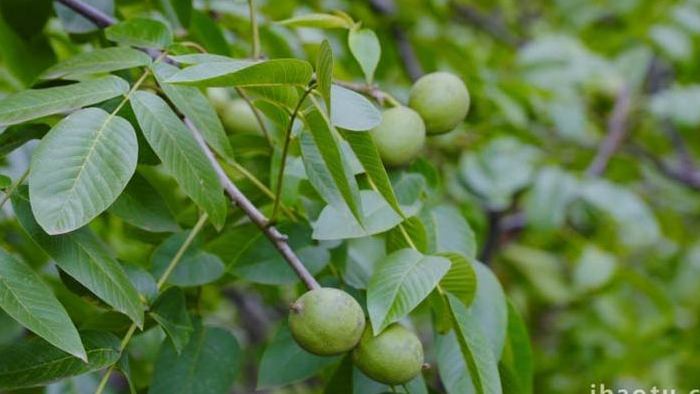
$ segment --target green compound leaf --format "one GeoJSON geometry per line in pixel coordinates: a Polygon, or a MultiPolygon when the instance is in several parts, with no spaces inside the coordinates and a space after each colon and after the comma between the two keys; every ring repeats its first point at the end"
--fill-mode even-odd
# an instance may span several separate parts
{"type": "Polygon", "coordinates": [[[120,117],[112,115],[98,108],[87,108],[71,114],[56,125],[42,140],[33,155],[29,180],[29,187],[32,210],[39,224],[48,234],[61,234],[72,231],[85,225],[109,207],[121,193],[136,169],[138,154],[138,145],[135,131],[129,122],[120,117]]]}
{"type": "Polygon", "coordinates": [[[85,361],[87,357],[76,328],[64,308],[56,298],[50,289],[30,267],[0,249],[0,308],[21,324],[53,345],[66,352],[85,361]]]}

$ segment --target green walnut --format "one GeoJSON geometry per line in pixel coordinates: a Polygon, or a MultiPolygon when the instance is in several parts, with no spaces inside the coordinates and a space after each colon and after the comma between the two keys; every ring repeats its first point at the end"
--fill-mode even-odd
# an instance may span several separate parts
{"type": "Polygon", "coordinates": [[[424,145],[426,132],[424,123],[420,115],[415,111],[407,107],[395,107],[383,112],[382,117],[382,122],[376,127],[370,131],[376,146],[383,161],[386,165],[397,166],[407,164],[419,154],[424,145]]]}
{"type": "Polygon", "coordinates": [[[322,356],[328,356],[340,354],[349,351],[356,346],[362,335],[365,325],[365,315],[359,303],[351,296],[345,292],[334,288],[321,288],[304,293],[290,308],[289,325],[293,337],[300,346],[311,353],[322,356]]]}
{"type": "Polygon", "coordinates": [[[210,101],[217,110],[220,110],[226,107],[226,105],[230,102],[231,98],[227,89],[220,87],[211,87],[206,89],[207,95],[210,101]]]}
{"type": "Polygon", "coordinates": [[[225,106],[220,108],[219,110],[224,126],[231,131],[239,133],[261,133],[260,125],[253,111],[245,100],[241,99],[235,99],[229,101],[225,106]]]}
{"type": "Polygon", "coordinates": [[[423,346],[417,336],[399,324],[394,323],[377,336],[373,335],[371,327],[367,327],[359,343],[353,352],[353,362],[366,375],[379,382],[391,385],[398,385],[410,381],[420,373],[424,362],[423,346]]]}
{"type": "Polygon", "coordinates": [[[411,88],[409,100],[409,106],[418,112],[425,122],[427,134],[439,134],[449,132],[459,125],[467,115],[470,104],[470,97],[466,86],[460,78],[450,73],[444,72],[435,72],[421,77],[411,88]]]}

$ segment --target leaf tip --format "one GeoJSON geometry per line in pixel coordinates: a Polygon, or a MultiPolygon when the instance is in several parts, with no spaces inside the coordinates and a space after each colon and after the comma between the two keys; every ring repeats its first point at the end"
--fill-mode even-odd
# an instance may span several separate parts
{"type": "Polygon", "coordinates": [[[76,351],[72,351],[70,354],[80,359],[83,363],[87,364],[88,363],[88,359],[87,354],[85,350],[81,344],[80,348],[76,351]]]}

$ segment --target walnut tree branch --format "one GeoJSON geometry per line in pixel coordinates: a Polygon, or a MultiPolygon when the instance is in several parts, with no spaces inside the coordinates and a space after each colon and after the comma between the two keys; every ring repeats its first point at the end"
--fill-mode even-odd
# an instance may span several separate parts
{"type": "MultiPolygon", "coordinates": [[[[273,226],[269,225],[268,220],[255,206],[234,184],[222,168],[212,151],[206,143],[200,133],[189,119],[185,118],[185,123],[189,128],[217,174],[224,189],[233,203],[240,207],[249,218],[265,235],[272,243],[292,269],[302,281],[308,289],[314,289],[321,288],[319,284],[306,268],[287,242],[288,238],[273,226]]],[[[116,23],[116,20],[86,4],[79,0],[56,0],[102,27],[116,23]]],[[[156,57],[163,55],[159,50],[156,57]]]]}
{"type": "Polygon", "coordinates": [[[663,175],[688,187],[696,190],[700,190],[700,170],[681,166],[673,166],[660,159],[655,155],[638,145],[632,145],[626,148],[631,153],[649,162],[663,175]]]}
{"type": "Polygon", "coordinates": [[[242,209],[249,218],[264,234],[268,238],[298,276],[310,290],[321,288],[319,284],[306,268],[287,242],[289,238],[273,226],[270,226],[268,220],[257,208],[235,185],[224,171],[213,153],[204,140],[200,133],[189,119],[185,118],[185,123],[189,128],[203,151],[206,155],[217,174],[225,190],[232,202],[242,209]]]}
{"type": "Polygon", "coordinates": [[[625,84],[619,91],[610,117],[607,126],[607,134],[599,147],[595,157],[585,172],[591,176],[599,176],[603,174],[611,158],[619,148],[628,131],[629,116],[631,107],[631,89],[625,84]]]}
{"type": "MultiPolygon", "coordinates": [[[[667,169],[663,173],[667,175],[675,173],[679,174],[692,174],[696,172],[695,164],[692,156],[685,142],[674,124],[667,116],[660,120],[660,127],[669,139],[677,156],[678,164],[678,168],[671,168],[666,165],[667,169]]],[[[647,82],[647,90],[651,95],[668,88],[674,82],[674,71],[671,65],[656,55],[651,60],[647,82]]],[[[693,179],[688,177],[684,175],[682,179],[693,179]]]]}
{"type": "Polygon", "coordinates": [[[56,0],[77,13],[88,19],[100,28],[104,28],[117,23],[117,20],[111,16],[105,13],[101,10],[91,5],[78,0],[56,0]]]}
{"type": "Polygon", "coordinates": [[[393,0],[369,0],[370,5],[377,13],[390,19],[389,24],[390,31],[395,41],[399,55],[402,60],[402,64],[407,74],[412,81],[416,80],[424,74],[422,66],[410,41],[410,39],[404,28],[403,29],[393,17],[396,11],[396,6],[393,0]]]}
{"type": "Polygon", "coordinates": [[[495,39],[510,46],[515,47],[522,45],[524,40],[515,36],[507,27],[502,17],[498,13],[492,14],[486,14],[473,6],[462,3],[451,1],[450,4],[455,19],[465,23],[489,35],[495,39]]]}
{"type": "Polygon", "coordinates": [[[380,89],[376,85],[362,84],[336,80],[332,82],[337,85],[364,95],[372,99],[382,106],[386,104],[393,106],[401,106],[400,102],[390,94],[380,89]]]}

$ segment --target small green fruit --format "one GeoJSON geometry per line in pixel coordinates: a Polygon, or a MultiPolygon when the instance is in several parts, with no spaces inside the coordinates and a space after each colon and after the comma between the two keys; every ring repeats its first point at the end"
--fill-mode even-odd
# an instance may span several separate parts
{"type": "Polygon", "coordinates": [[[337,355],[348,351],[355,347],[360,339],[365,326],[365,317],[362,308],[354,298],[345,292],[334,288],[321,288],[304,293],[297,301],[292,304],[289,319],[289,324],[292,335],[300,346],[311,353],[322,356],[337,355]]]}
{"type": "Polygon", "coordinates": [[[377,336],[373,336],[371,327],[367,327],[359,343],[353,352],[353,360],[356,366],[366,375],[379,382],[391,385],[403,384],[411,380],[420,373],[424,360],[423,347],[417,336],[399,324],[394,323],[377,336]]]}
{"type": "Polygon", "coordinates": [[[211,87],[206,89],[207,95],[215,108],[219,110],[225,107],[230,102],[231,98],[227,89],[220,87],[211,87]]]}
{"type": "Polygon", "coordinates": [[[254,112],[246,101],[242,99],[235,99],[228,102],[224,107],[220,109],[220,112],[223,123],[226,128],[234,132],[245,133],[261,133],[260,126],[254,112]]]}
{"type": "Polygon", "coordinates": [[[470,104],[470,97],[466,86],[460,78],[450,73],[444,72],[435,72],[421,77],[411,88],[409,100],[409,106],[418,112],[425,122],[427,134],[439,134],[449,132],[459,125],[467,115],[470,104]]]}
{"type": "Polygon", "coordinates": [[[419,114],[413,110],[407,107],[395,107],[383,112],[382,117],[382,122],[376,127],[370,131],[382,159],[385,164],[393,166],[398,166],[406,164],[416,157],[420,153],[425,141],[425,126],[419,114]]]}

